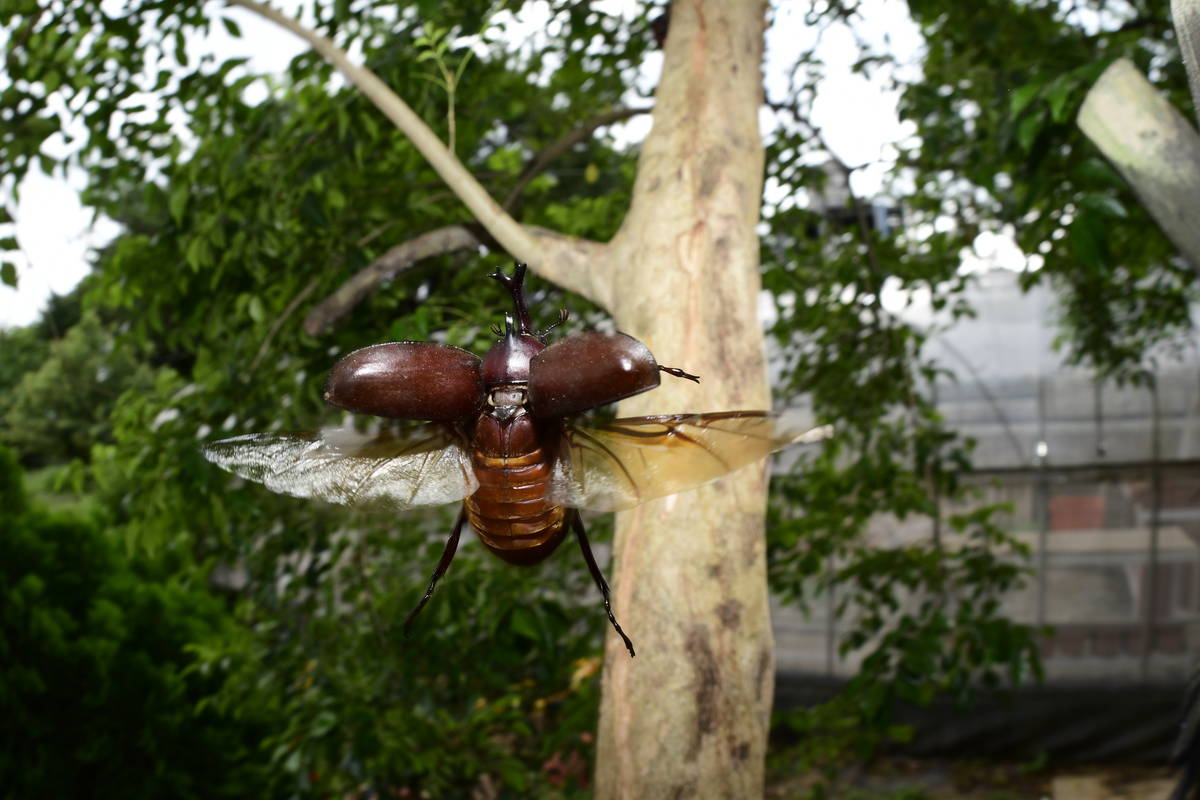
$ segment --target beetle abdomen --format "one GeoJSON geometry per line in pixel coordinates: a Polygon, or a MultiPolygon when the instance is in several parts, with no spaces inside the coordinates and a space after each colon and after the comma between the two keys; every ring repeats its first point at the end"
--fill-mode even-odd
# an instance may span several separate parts
{"type": "Polygon", "coordinates": [[[516,564],[535,564],[547,558],[563,539],[565,508],[550,503],[547,498],[552,470],[551,459],[539,442],[533,421],[523,415],[502,422],[484,413],[477,423],[472,460],[479,487],[465,502],[468,518],[486,547],[505,561],[516,564]]]}

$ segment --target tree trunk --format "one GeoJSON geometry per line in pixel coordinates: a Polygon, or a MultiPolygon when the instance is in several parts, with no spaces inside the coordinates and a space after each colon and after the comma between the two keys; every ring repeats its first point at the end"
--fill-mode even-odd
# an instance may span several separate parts
{"type": "MultiPolygon", "coordinates": [[[[759,218],[764,153],[756,118],[762,101],[761,68],[765,2],[680,1],[673,2],[663,75],[657,92],[652,131],[643,145],[632,206],[605,259],[610,275],[611,306],[620,329],[644,341],[662,363],[702,375],[701,386],[666,377],[661,388],[622,403],[621,415],[768,408],[770,403],[757,301],[759,290],[757,223],[759,218]]],[[[700,490],[670,497],[618,515],[613,567],[615,612],[639,649],[631,660],[613,635],[607,642],[599,731],[596,785],[598,798],[760,798],[773,687],[773,642],[769,624],[764,542],[765,468],[748,468],[700,490]]]]}
{"type": "Polygon", "coordinates": [[[1200,198],[1200,138],[1183,115],[1161,96],[1128,59],[1119,59],[1106,69],[1086,97],[1078,115],[1079,127],[1112,163],[1135,191],[1145,208],[1200,276],[1200,227],[1196,223],[1196,208],[1200,198]]]}

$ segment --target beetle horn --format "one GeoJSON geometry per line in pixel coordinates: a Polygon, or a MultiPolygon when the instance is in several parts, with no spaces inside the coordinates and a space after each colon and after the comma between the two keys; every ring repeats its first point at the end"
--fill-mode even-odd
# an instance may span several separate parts
{"type": "Polygon", "coordinates": [[[518,334],[532,333],[532,326],[529,314],[525,302],[523,292],[523,283],[528,266],[524,263],[515,263],[513,276],[506,276],[499,267],[490,277],[499,281],[508,289],[513,298],[515,315],[516,320],[519,324],[518,334]]]}

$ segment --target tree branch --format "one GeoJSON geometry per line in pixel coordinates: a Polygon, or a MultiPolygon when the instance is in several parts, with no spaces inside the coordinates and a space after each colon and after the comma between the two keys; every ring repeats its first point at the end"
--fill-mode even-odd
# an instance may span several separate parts
{"type": "Polygon", "coordinates": [[[337,320],[357,305],[382,282],[410,268],[420,260],[452,252],[481,246],[482,240],[465,225],[452,225],[430,231],[393,247],[358,272],[308,312],[303,323],[304,332],[314,336],[320,336],[337,320]]]}
{"type": "Polygon", "coordinates": [[[515,259],[524,261],[545,278],[599,302],[596,282],[578,258],[580,252],[595,252],[601,245],[565,236],[543,237],[525,228],[505,212],[407,104],[369,70],[353,63],[343,51],[328,39],[308,29],[296,21],[255,0],[228,0],[231,5],[239,6],[270,20],[300,37],[344,74],[411,142],[492,237],[515,259]]]}
{"type": "Polygon", "coordinates": [[[1159,94],[1130,61],[1121,58],[1106,69],[1086,96],[1078,114],[1077,124],[1132,187],[1146,209],[1200,277],[1200,231],[1195,222],[1195,210],[1200,199],[1200,138],[1184,117],[1159,94]]]}
{"type": "Polygon", "coordinates": [[[1188,76],[1191,95],[1193,103],[1193,114],[1200,121],[1200,0],[1172,0],[1171,4],[1172,16],[1182,56],[1188,76]]]}
{"type": "MultiPolygon", "coordinates": [[[[304,331],[318,337],[372,292],[381,283],[412,267],[417,261],[438,255],[488,244],[467,226],[455,225],[433,230],[391,248],[353,276],[311,310],[304,320],[304,331]]],[[[648,108],[619,108],[592,118],[549,145],[531,159],[506,197],[503,207],[508,211],[515,205],[521,193],[535,177],[543,172],[552,161],[589,137],[597,129],[652,110],[648,108]]],[[[526,228],[534,237],[551,251],[570,242],[565,238],[556,236],[549,231],[526,228]]],[[[377,229],[358,243],[364,244],[383,230],[377,229]]]]}

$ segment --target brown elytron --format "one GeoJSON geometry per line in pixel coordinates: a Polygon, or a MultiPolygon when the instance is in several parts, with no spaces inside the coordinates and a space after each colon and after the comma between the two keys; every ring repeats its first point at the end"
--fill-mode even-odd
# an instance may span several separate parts
{"type": "Polygon", "coordinates": [[[502,336],[483,359],[459,348],[428,342],[391,342],[350,352],[332,368],[325,387],[326,402],[357,413],[401,420],[424,420],[426,424],[365,434],[344,427],[316,432],[252,434],[210,443],[204,455],[218,465],[279,492],[347,504],[366,504],[399,509],[457,501],[464,504],[425,594],[404,624],[407,631],[454,558],[463,526],[468,522],[488,549],[509,563],[532,566],[548,558],[571,530],[600,593],[610,622],[632,656],[635,649],[613,616],[607,584],[593,556],[578,509],[613,511],[700,486],[791,444],[815,441],[829,434],[829,427],[808,430],[801,417],[758,411],[735,411],[626,418],[587,427],[570,421],[571,416],[658,386],[661,372],[699,382],[696,377],[678,369],[660,366],[643,343],[623,334],[583,333],[546,345],[545,332],[534,333],[523,295],[524,265],[518,264],[513,275],[493,274],[511,293],[514,312],[506,315],[502,336]]]}

